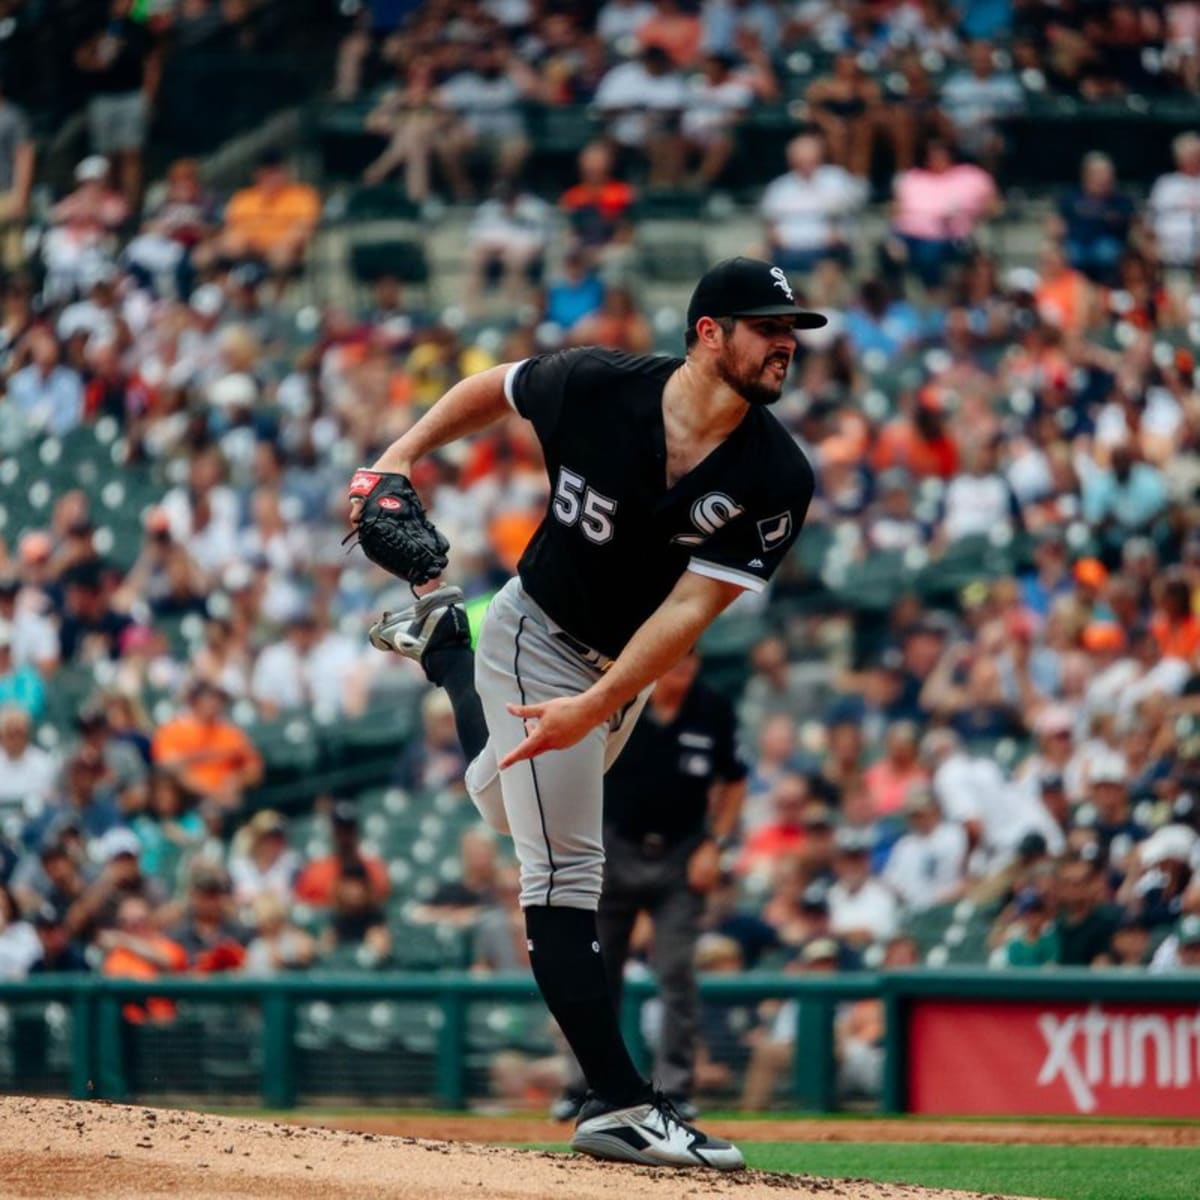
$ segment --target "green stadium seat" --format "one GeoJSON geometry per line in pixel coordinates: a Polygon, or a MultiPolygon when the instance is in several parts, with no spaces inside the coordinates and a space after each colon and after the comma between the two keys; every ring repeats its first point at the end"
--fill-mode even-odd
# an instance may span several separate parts
{"type": "Polygon", "coordinates": [[[420,208],[394,183],[363,186],[353,190],[346,200],[344,219],[349,222],[364,222],[384,220],[417,221],[420,217],[420,208]]]}
{"type": "Polygon", "coordinates": [[[320,759],[321,748],[313,723],[304,716],[290,715],[272,721],[248,725],[245,730],[262,755],[266,768],[276,774],[302,775],[315,769],[320,759]]]}
{"type": "Polygon", "coordinates": [[[831,524],[817,522],[805,525],[802,530],[791,552],[791,557],[798,562],[806,576],[819,576],[825,563],[829,551],[835,540],[835,531],[831,524]]]}
{"type": "Polygon", "coordinates": [[[903,551],[874,552],[862,559],[848,564],[842,580],[835,589],[839,601],[858,610],[883,612],[889,609],[895,598],[910,582],[910,574],[905,565],[903,551]]]}
{"type": "Polygon", "coordinates": [[[360,953],[362,947],[354,945],[340,945],[334,947],[321,956],[317,965],[321,969],[334,972],[347,973],[361,972],[365,969],[371,969],[362,960],[360,953]]]}
{"type": "Polygon", "coordinates": [[[419,241],[404,239],[358,241],[350,247],[350,271],[359,284],[369,284],[389,274],[404,283],[426,285],[430,275],[429,266],[424,247],[419,241]]]}
{"type": "Polygon", "coordinates": [[[636,206],[636,214],[639,220],[701,221],[704,217],[707,195],[703,192],[691,189],[667,188],[647,188],[639,193],[636,206]]]}
{"type": "Polygon", "coordinates": [[[639,238],[637,260],[641,272],[646,280],[664,283],[681,283],[692,282],[708,268],[709,256],[703,243],[700,239],[675,236],[653,239],[639,238]]]}
{"type": "Polygon", "coordinates": [[[295,1044],[305,1050],[324,1050],[335,1042],[335,1008],[324,1000],[299,1005],[296,1011],[295,1034],[295,1044]]]}
{"type": "Polygon", "coordinates": [[[923,953],[942,943],[943,936],[954,920],[955,905],[951,904],[943,904],[909,914],[904,923],[904,932],[916,939],[923,953]]]}
{"type": "Polygon", "coordinates": [[[992,925],[992,913],[981,911],[972,914],[965,922],[956,922],[947,927],[942,936],[942,944],[947,950],[946,965],[963,966],[985,966],[988,959],[987,939],[992,925]]]}
{"type": "Polygon", "coordinates": [[[469,932],[450,925],[406,923],[393,929],[393,965],[399,969],[419,971],[463,969],[470,965],[471,941],[469,932]]]}
{"type": "Polygon", "coordinates": [[[536,1002],[527,1004],[515,1003],[479,1002],[468,1006],[467,1027],[467,1044],[469,1051],[478,1054],[494,1054],[499,1051],[515,1049],[538,1055],[553,1052],[553,1041],[549,1034],[545,1015],[536,1002]]]}
{"type": "Polygon", "coordinates": [[[726,658],[744,661],[755,643],[771,631],[769,624],[759,615],[726,614],[718,619],[701,637],[699,647],[707,666],[710,660],[726,658]]]}
{"type": "Polygon", "coordinates": [[[962,588],[973,582],[997,577],[1011,568],[1009,552],[993,544],[988,537],[980,535],[961,539],[948,545],[941,557],[929,563],[918,575],[916,585],[921,594],[927,598],[955,599],[962,588]]]}
{"type": "Polygon", "coordinates": [[[528,107],[526,111],[532,139],[538,151],[544,154],[574,155],[600,132],[601,123],[587,108],[572,106],[538,106],[528,107]]]}
{"type": "Polygon", "coordinates": [[[402,1025],[399,1006],[387,1001],[375,1001],[370,1003],[348,1003],[337,1005],[338,1040],[352,1049],[366,1051],[381,1051],[400,1042],[402,1025]]]}

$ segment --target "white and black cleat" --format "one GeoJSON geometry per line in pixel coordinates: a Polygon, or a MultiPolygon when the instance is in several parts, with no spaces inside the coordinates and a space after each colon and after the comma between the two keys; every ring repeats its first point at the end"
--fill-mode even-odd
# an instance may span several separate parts
{"type": "Polygon", "coordinates": [[[731,1143],[707,1135],[685,1121],[666,1097],[657,1094],[652,1100],[631,1107],[613,1108],[598,1098],[589,1099],[581,1111],[571,1145],[572,1149],[599,1159],[655,1166],[700,1167],[729,1171],[744,1169],[745,1163],[742,1153],[731,1143]]]}
{"type": "Polygon", "coordinates": [[[418,598],[412,607],[395,613],[386,612],[369,630],[369,640],[375,648],[400,654],[419,663],[431,645],[470,644],[470,634],[461,589],[454,586],[444,586],[418,598]]]}

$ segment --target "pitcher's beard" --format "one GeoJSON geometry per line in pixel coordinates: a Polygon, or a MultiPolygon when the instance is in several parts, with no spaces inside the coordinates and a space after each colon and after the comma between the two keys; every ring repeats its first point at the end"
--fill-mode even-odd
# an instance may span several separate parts
{"type": "Polygon", "coordinates": [[[719,360],[717,366],[720,377],[730,388],[749,404],[757,406],[771,405],[780,399],[783,388],[783,380],[777,386],[764,383],[758,378],[747,378],[731,369],[725,361],[719,360]]]}

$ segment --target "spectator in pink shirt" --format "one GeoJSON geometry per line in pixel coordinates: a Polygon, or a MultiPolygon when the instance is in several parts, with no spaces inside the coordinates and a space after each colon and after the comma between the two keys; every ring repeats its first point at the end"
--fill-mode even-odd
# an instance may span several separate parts
{"type": "Polygon", "coordinates": [[[921,166],[899,174],[894,182],[893,235],[887,249],[896,262],[916,274],[926,288],[939,287],[947,267],[962,261],[980,222],[1000,211],[999,197],[993,178],[979,166],[957,161],[949,143],[936,139],[928,142],[921,166]]]}
{"type": "Polygon", "coordinates": [[[918,750],[918,729],[911,721],[897,721],[889,727],[886,736],[884,757],[867,769],[864,775],[864,783],[871,800],[874,815],[879,818],[901,811],[910,787],[928,782],[928,773],[919,761],[918,750]]]}

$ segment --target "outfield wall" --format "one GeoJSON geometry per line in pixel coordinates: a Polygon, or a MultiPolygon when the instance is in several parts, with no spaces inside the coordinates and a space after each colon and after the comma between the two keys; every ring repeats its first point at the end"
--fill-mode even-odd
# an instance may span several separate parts
{"type": "MultiPolygon", "coordinates": [[[[82,976],[47,977],[0,985],[0,1090],[126,1100],[204,1099],[282,1109],[305,1103],[405,1103],[457,1108],[486,1093],[488,1062],[503,1051],[536,1055],[541,1042],[528,1031],[546,1019],[529,976],[479,978],[463,974],[333,976],[311,973],[274,979],[180,977],[149,982],[82,976]]],[[[794,1065],[783,1102],[791,1109],[828,1112],[836,1106],[835,1018],[841,1004],[870,997],[883,1003],[885,1016],[883,1111],[935,1114],[1063,1114],[1200,1118],[1200,978],[1063,969],[993,972],[945,970],[800,977],[789,975],[704,978],[700,992],[709,1005],[754,1004],[766,999],[798,1001],[794,1065]]],[[[632,980],[626,989],[624,1023],[630,1044],[647,1065],[638,1012],[654,985],[632,980]]]]}

